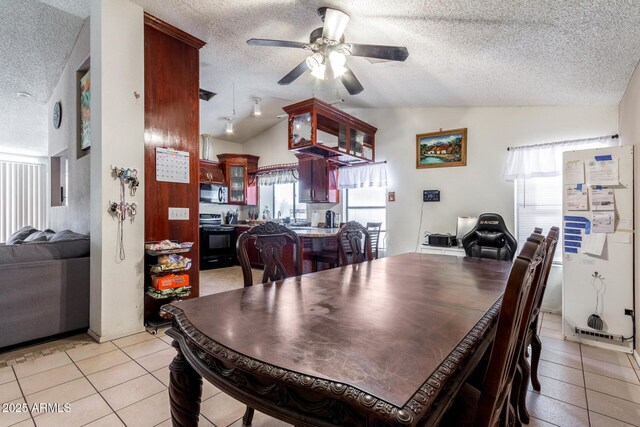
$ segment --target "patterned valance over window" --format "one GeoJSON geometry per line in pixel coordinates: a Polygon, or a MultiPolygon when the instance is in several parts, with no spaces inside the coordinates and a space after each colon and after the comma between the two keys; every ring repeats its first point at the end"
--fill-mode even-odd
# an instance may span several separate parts
{"type": "Polygon", "coordinates": [[[263,186],[267,186],[275,184],[291,184],[298,181],[298,173],[297,164],[289,164],[287,165],[276,165],[258,169],[256,176],[258,180],[258,185],[263,186]]]}

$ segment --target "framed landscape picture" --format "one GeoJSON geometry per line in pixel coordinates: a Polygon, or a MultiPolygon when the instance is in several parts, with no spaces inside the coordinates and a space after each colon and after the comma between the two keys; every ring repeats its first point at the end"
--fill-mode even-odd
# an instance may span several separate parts
{"type": "Polygon", "coordinates": [[[466,160],[467,128],[463,128],[416,135],[416,168],[427,168],[457,166],[466,166],[466,160]]]}

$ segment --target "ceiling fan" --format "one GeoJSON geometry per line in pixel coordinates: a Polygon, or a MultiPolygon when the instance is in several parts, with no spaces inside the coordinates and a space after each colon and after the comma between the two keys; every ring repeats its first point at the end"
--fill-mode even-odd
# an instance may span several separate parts
{"type": "Polygon", "coordinates": [[[408,56],[407,47],[348,43],[344,42],[344,32],[350,17],[345,13],[339,10],[321,6],[317,11],[324,23],[323,28],[318,28],[310,33],[310,43],[291,41],[264,39],[251,39],[246,42],[250,45],[297,48],[306,49],[313,53],[280,80],[278,84],[287,85],[294,81],[309,69],[313,76],[320,79],[340,78],[348,92],[352,95],[360,93],[364,88],[346,63],[346,56],[355,56],[396,61],[404,61],[408,56]]]}

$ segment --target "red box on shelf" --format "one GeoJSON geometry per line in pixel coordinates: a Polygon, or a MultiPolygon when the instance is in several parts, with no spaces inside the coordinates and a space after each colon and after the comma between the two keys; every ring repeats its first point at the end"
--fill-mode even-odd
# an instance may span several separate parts
{"type": "Polygon", "coordinates": [[[189,286],[189,274],[170,274],[163,276],[152,276],[152,286],[158,290],[162,290],[181,287],[185,286],[189,286]]]}

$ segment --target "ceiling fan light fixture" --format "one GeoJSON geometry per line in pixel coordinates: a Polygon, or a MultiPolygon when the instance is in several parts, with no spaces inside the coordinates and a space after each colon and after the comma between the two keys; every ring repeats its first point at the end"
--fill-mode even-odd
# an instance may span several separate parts
{"type": "Polygon", "coordinates": [[[309,70],[313,71],[317,68],[323,65],[324,61],[324,56],[321,52],[317,52],[307,57],[305,61],[307,66],[309,70]]]}
{"type": "Polygon", "coordinates": [[[316,67],[311,71],[311,75],[317,78],[317,79],[324,80],[326,79],[326,68],[325,64],[320,64],[320,65],[316,67]]]}
{"type": "Polygon", "coordinates": [[[261,99],[257,97],[255,98],[254,99],[253,112],[253,116],[256,117],[262,116],[261,108],[260,105],[261,99]]]}
{"type": "Polygon", "coordinates": [[[226,134],[233,134],[234,132],[233,124],[233,120],[230,118],[225,119],[227,120],[225,131],[226,134]]]}
{"type": "Polygon", "coordinates": [[[345,67],[346,62],[346,58],[344,54],[340,52],[336,51],[332,51],[329,55],[329,61],[335,78],[337,78],[344,74],[347,70],[345,67]]]}

